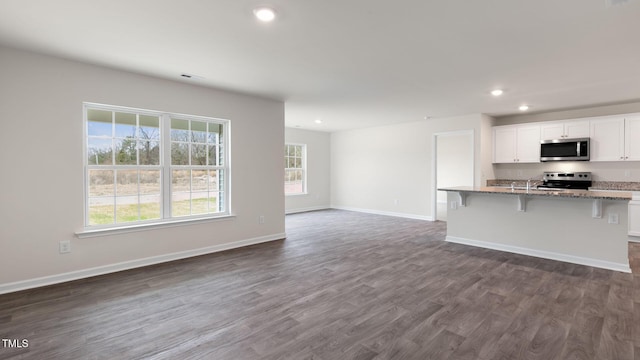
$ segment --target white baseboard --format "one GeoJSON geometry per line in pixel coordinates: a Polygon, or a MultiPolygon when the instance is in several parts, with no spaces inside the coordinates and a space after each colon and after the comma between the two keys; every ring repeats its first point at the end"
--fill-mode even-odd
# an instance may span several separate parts
{"type": "Polygon", "coordinates": [[[323,210],[330,209],[330,207],[326,206],[318,206],[314,207],[300,208],[293,209],[289,209],[285,210],[285,214],[291,214],[305,212],[323,210]]]}
{"type": "Polygon", "coordinates": [[[369,209],[355,208],[351,207],[335,206],[330,207],[334,209],[352,211],[366,213],[381,215],[399,217],[420,220],[430,221],[434,221],[433,217],[429,216],[418,215],[412,214],[392,212],[382,211],[369,209]]]}
{"type": "Polygon", "coordinates": [[[576,256],[533,249],[509,245],[488,242],[477,240],[448,236],[447,235],[445,241],[449,242],[473,246],[508,252],[513,253],[530,256],[554,260],[577,264],[617,271],[622,272],[631,273],[631,270],[628,264],[612,262],[589,258],[580,257],[576,256]]]}
{"type": "Polygon", "coordinates": [[[286,233],[279,233],[255,238],[190,250],[133,260],[129,261],[70,272],[4,284],[0,284],[0,294],[8,293],[60,283],[126,270],[167,262],[207,254],[223,251],[286,238],[286,233]]]}

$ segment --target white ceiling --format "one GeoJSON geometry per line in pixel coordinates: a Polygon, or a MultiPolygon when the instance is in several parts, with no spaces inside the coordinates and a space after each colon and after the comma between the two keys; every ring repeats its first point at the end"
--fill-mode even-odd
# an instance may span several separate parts
{"type": "Polygon", "coordinates": [[[518,113],[517,106],[526,103],[537,112],[640,100],[640,0],[631,0],[619,6],[607,6],[607,0],[408,0],[395,2],[387,0],[269,0],[279,15],[275,22],[268,24],[258,23],[253,17],[252,8],[265,3],[260,0],[119,0],[102,1],[82,0],[0,0],[0,44],[181,81],[254,94],[286,101],[286,125],[318,130],[332,131],[472,113],[485,113],[496,116],[518,113]],[[495,99],[488,92],[495,88],[503,88],[506,94],[495,99]],[[202,79],[183,80],[181,73],[199,75],[202,79]]]}

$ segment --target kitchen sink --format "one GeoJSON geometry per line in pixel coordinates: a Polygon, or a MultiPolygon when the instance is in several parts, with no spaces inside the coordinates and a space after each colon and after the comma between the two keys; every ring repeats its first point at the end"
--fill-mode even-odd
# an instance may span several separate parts
{"type": "MultiPolygon", "coordinates": [[[[492,187],[500,188],[511,189],[512,187],[509,185],[496,185],[492,187]]],[[[526,186],[516,186],[514,187],[513,188],[515,190],[526,190],[526,186]]]]}

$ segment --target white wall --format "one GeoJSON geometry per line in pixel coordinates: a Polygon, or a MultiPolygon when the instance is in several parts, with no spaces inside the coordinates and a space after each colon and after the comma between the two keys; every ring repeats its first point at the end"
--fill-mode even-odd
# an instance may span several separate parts
{"type": "MultiPolygon", "coordinates": [[[[473,134],[469,132],[455,132],[451,133],[439,134],[437,138],[437,176],[437,187],[473,186],[474,174],[473,175],[474,164],[473,134]]],[[[438,203],[447,203],[447,193],[443,191],[438,191],[438,203]]]]}
{"type": "MultiPolygon", "coordinates": [[[[494,164],[495,179],[518,179],[541,178],[543,171],[587,171],[592,172],[594,181],[615,181],[636,182],[640,181],[640,162],[636,161],[626,162],[555,162],[524,164],[494,164]]],[[[640,112],[640,102],[629,103],[552,112],[504,117],[495,119],[495,125],[502,125],[559,120],[582,118],[640,112]]]]}
{"type": "Polygon", "coordinates": [[[431,207],[434,194],[432,174],[433,152],[433,133],[474,129],[475,150],[475,185],[483,184],[489,174],[483,172],[484,167],[480,163],[483,158],[481,142],[483,124],[490,118],[476,114],[458,117],[435,119],[378,127],[331,133],[331,195],[332,207],[427,219],[434,219],[431,207]]]}
{"type": "Polygon", "coordinates": [[[287,213],[291,213],[329,208],[330,206],[330,134],[326,132],[322,132],[291,128],[285,128],[285,143],[306,144],[307,156],[307,193],[300,195],[291,195],[285,196],[285,209],[287,213]]]}
{"type": "Polygon", "coordinates": [[[0,293],[13,290],[95,273],[115,270],[177,256],[233,246],[246,242],[283,238],[284,232],[284,206],[282,164],[282,151],[284,140],[284,104],[280,102],[129,73],[6,48],[0,48],[0,119],[2,126],[0,133],[0,161],[2,168],[0,179],[0,211],[2,224],[0,231],[0,293]],[[232,207],[235,219],[89,238],[76,239],[74,233],[83,229],[83,120],[82,105],[83,101],[231,119],[232,207]],[[72,253],[58,254],[59,240],[72,240],[72,253]],[[257,224],[259,215],[265,215],[265,224],[257,224]]]}

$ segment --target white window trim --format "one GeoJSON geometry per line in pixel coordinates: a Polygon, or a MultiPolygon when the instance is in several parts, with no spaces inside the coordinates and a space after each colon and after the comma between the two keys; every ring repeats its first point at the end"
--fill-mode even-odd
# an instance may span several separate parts
{"type": "Polygon", "coordinates": [[[230,121],[225,119],[169,112],[87,102],[83,102],[83,158],[84,184],[83,188],[84,196],[83,230],[75,233],[79,238],[129,232],[157,228],[178,226],[201,222],[236,218],[232,211],[231,180],[231,150],[230,121]],[[161,191],[162,203],[160,219],[146,220],[127,223],[118,223],[102,225],[89,225],[88,163],[87,118],[87,108],[110,111],[119,111],[159,117],[161,133],[160,146],[161,191]],[[204,214],[176,217],[171,217],[171,156],[170,141],[171,117],[188,120],[207,121],[222,124],[224,128],[222,141],[224,145],[224,166],[219,167],[224,170],[223,181],[223,189],[225,205],[225,211],[212,214],[204,214]]]}
{"type": "Polygon", "coordinates": [[[184,226],[201,223],[214,222],[228,220],[236,220],[236,214],[229,214],[231,215],[215,216],[205,216],[197,218],[178,218],[161,222],[153,221],[133,223],[125,226],[117,226],[106,228],[101,228],[85,227],[85,229],[74,233],[79,238],[87,238],[112,235],[124,234],[134,232],[182,226],[184,226]]]}
{"type": "MultiPolygon", "coordinates": [[[[291,145],[292,146],[301,146],[303,150],[302,151],[302,157],[303,185],[303,191],[298,193],[285,193],[285,196],[299,196],[308,195],[307,176],[307,144],[286,142],[285,146],[291,145]]],[[[285,172],[286,170],[289,168],[285,168],[285,172]]]]}

